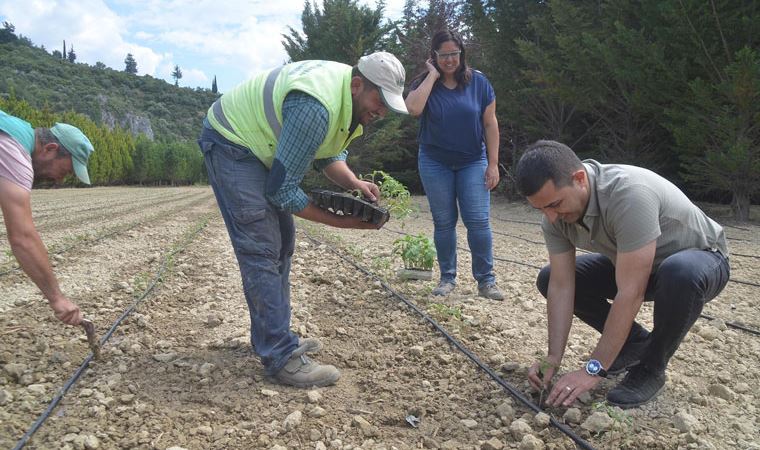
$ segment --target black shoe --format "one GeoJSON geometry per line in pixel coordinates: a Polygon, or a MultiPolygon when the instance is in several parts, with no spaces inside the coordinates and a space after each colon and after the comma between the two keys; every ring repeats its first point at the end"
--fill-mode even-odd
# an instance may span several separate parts
{"type": "Polygon", "coordinates": [[[649,343],[648,338],[642,341],[626,343],[622,348],[616,359],[607,371],[608,375],[617,375],[626,371],[640,363],[641,356],[643,355],[649,343]]]}
{"type": "Polygon", "coordinates": [[[640,364],[630,369],[624,379],[614,388],[607,393],[607,401],[613,405],[625,409],[636,407],[648,402],[658,395],[664,389],[665,383],[665,375],[664,371],[653,371],[644,365],[640,364]]]}

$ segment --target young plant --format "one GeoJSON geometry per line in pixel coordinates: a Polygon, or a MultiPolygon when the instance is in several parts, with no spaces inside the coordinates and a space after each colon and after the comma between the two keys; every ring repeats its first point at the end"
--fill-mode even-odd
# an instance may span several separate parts
{"type": "Polygon", "coordinates": [[[390,212],[391,216],[397,219],[403,219],[410,215],[414,210],[411,200],[411,195],[407,188],[400,182],[384,171],[376,170],[369,174],[363,175],[360,178],[365,181],[369,181],[379,186],[381,197],[381,206],[385,207],[390,212]]]}
{"type": "Polygon", "coordinates": [[[598,411],[601,411],[605,413],[613,419],[614,423],[620,424],[622,426],[626,427],[630,427],[633,423],[633,418],[618,408],[616,408],[607,403],[603,401],[593,403],[593,408],[598,411]]]}
{"type": "Polygon", "coordinates": [[[394,241],[393,251],[401,257],[404,263],[405,269],[431,271],[436,259],[436,251],[433,242],[428,238],[422,234],[416,236],[412,235],[407,235],[394,241]]]}
{"type": "MultiPolygon", "coordinates": [[[[543,379],[548,370],[551,369],[558,370],[559,368],[558,366],[550,362],[546,357],[542,357],[539,363],[538,376],[542,381],[543,384],[543,379]]],[[[542,388],[539,394],[539,401],[538,403],[539,407],[542,406],[545,392],[548,387],[542,384],[542,388]]]]}
{"type": "Polygon", "coordinates": [[[446,317],[451,317],[460,320],[462,319],[461,307],[457,306],[449,306],[439,303],[430,303],[430,308],[435,311],[441,316],[446,317]]]}

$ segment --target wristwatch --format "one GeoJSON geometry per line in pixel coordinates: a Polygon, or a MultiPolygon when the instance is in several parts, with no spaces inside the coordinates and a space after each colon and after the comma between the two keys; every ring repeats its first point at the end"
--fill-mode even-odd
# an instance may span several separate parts
{"type": "Polygon", "coordinates": [[[589,375],[602,377],[603,378],[607,378],[607,372],[599,361],[595,359],[590,359],[585,366],[585,370],[589,375]]]}

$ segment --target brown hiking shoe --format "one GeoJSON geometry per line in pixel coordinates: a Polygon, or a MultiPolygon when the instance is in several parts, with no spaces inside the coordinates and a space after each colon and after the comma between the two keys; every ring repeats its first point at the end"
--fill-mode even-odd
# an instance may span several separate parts
{"type": "Polygon", "coordinates": [[[437,287],[432,290],[432,296],[447,296],[455,289],[456,285],[451,281],[445,280],[441,280],[437,286],[437,287]]]}
{"type": "Polygon", "coordinates": [[[278,372],[273,377],[275,382],[300,388],[308,388],[313,386],[320,387],[335,384],[340,377],[340,373],[337,368],[331,365],[324,365],[310,359],[305,353],[317,350],[319,345],[318,341],[311,339],[304,339],[292,354],[287,364],[278,372]]]}
{"type": "Polygon", "coordinates": [[[490,283],[478,288],[479,296],[493,300],[501,301],[504,300],[504,296],[500,290],[495,283],[490,283]]]}

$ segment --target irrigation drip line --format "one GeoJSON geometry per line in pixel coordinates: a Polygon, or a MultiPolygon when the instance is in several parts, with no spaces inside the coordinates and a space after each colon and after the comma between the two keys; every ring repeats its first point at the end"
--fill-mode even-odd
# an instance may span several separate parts
{"type": "MultiPolygon", "coordinates": [[[[94,244],[114,235],[128,231],[136,227],[146,223],[153,219],[160,218],[166,214],[161,214],[139,221],[133,223],[123,228],[117,228],[114,230],[98,236],[92,239],[88,239],[78,240],[66,246],[51,253],[53,255],[57,255],[62,254],[78,246],[83,243],[94,244]]],[[[11,273],[16,272],[22,269],[20,266],[15,266],[0,273],[0,278],[11,273]]],[[[182,207],[174,208],[168,211],[169,213],[179,210],[188,205],[182,205],[182,207]]],[[[193,200],[189,205],[194,205],[201,202],[204,199],[198,199],[197,201],[193,200]]]]}
{"type": "MultiPolygon", "coordinates": [[[[724,321],[727,326],[745,331],[755,335],[760,335],[760,331],[749,328],[739,323],[731,321],[724,321]]],[[[544,267],[520,261],[493,256],[493,259],[499,261],[508,262],[514,264],[534,268],[540,270],[544,267]]],[[[760,287],[760,284],[736,279],[729,279],[729,282],[748,285],[756,287],[760,287]]],[[[409,235],[409,233],[385,227],[385,230],[399,234],[405,235],[409,235]]],[[[700,317],[710,320],[714,320],[714,318],[700,313],[700,317]]],[[[457,249],[465,251],[469,251],[469,249],[457,246],[457,249]]],[[[581,249],[577,249],[586,253],[590,253],[581,249]]]]}
{"type": "MultiPolygon", "coordinates": [[[[760,331],[753,329],[747,327],[739,323],[735,322],[725,322],[727,326],[739,329],[750,333],[756,335],[760,336],[760,331]]],[[[718,319],[718,318],[704,314],[700,314],[700,317],[704,318],[708,320],[714,320],[718,319]]]]}
{"type": "MultiPolygon", "coordinates": [[[[102,347],[108,340],[124,319],[129,316],[144,299],[152,292],[159,282],[167,268],[168,262],[174,255],[184,250],[194,237],[207,226],[208,218],[205,218],[199,227],[190,234],[181,245],[169,253],[164,259],[160,267],[151,283],[139,298],[128,308],[123,313],[112,325],[106,334],[100,339],[99,344],[102,347]]],[[[70,378],[64,385],[53,399],[45,410],[37,419],[31,427],[17,443],[13,450],[21,450],[49,417],[52,412],[58,405],[65,395],[78,380],[88,367],[94,356],[91,351],[83,362],[70,378]]]]}
{"type": "Polygon", "coordinates": [[[730,256],[737,256],[751,258],[760,259],[760,255],[751,255],[733,252],[732,253],[731,251],[730,256]]]}
{"type": "MultiPolygon", "coordinates": [[[[540,270],[542,266],[535,265],[515,260],[500,257],[496,256],[492,256],[494,260],[516,264],[533,268],[540,270]]],[[[410,235],[402,231],[396,230],[386,227],[382,229],[398,234],[405,235],[410,235]]],[[[469,252],[469,249],[460,246],[456,246],[458,250],[467,251],[469,252]]]]}
{"type": "MultiPolygon", "coordinates": [[[[418,314],[438,331],[454,346],[494,380],[498,384],[527,407],[537,413],[544,411],[526,397],[516,388],[504,380],[474,354],[455,338],[443,327],[422,310],[415,304],[396,291],[381,278],[360,265],[353,260],[343,255],[335,250],[331,247],[327,246],[330,251],[337,256],[350,264],[367,276],[375,280],[380,282],[384,289],[400,300],[408,307],[418,314]]],[[[564,434],[571,439],[581,448],[588,450],[594,450],[593,446],[575,433],[568,427],[550,415],[550,423],[564,434]]],[[[323,243],[307,234],[307,237],[313,242],[319,245],[323,243]]]]}

